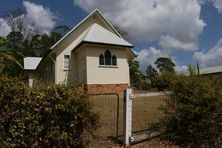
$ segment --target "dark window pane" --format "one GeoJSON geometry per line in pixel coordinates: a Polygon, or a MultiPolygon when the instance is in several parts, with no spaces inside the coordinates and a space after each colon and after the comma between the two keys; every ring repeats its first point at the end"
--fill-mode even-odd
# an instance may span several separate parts
{"type": "Polygon", "coordinates": [[[112,65],[116,66],[117,64],[117,60],[115,55],[113,56],[112,57],[112,65]]]}
{"type": "Polygon", "coordinates": [[[105,53],[105,65],[111,65],[111,54],[109,50],[106,50],[105,53]]]}
{"type": "Polygon", "coordinates": [[[100,65],[104,65],[104,56],[101,54],[99,57],[99,63],[100,65]]]}
{"type": "Polygon", "coordinates": [[[64,55],[64,69],[69,69],[70,67],[70,55],[64,55]]]}

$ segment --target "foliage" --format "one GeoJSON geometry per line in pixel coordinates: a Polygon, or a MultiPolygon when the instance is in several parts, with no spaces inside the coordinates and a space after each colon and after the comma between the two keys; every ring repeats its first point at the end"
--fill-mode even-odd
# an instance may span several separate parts
{"type": "Polygon", "coordinates": [[[22,54],[16,51],[11,51],[7,50],[4,48],[5,42],[6,41],[2,38],[0,38],[0,73],[4,73],[10,75],[17,75],[17,74],[22,72],[23,68],[22,64],[20,63],[22,62],[16,59],[22,59],[22,54]]]}
{"type": "Polygon", "coordinates": [[[83,133],[85,131],[91,133],[98,127],[98,116],[93,112],[87,96],[85,93],[78,93],[72,88],[60,85],[41,85],[33,89],[28,88],[22,81],[18,79],[8,78],[4,76],[0,76],[0,91],[1,89],[0,98],[0,145],[3,147],[76,147],[82,145],[83,133]]]}
{"type": "Polygon", "coordinates": [[[7,49],[14,50],[18,50],[22,48],[23,48],[23,40],[24,38],[21,32],[11,32],[7,35],[6,40],[5,48],[7,49]]]}
{"type": "Polygon", "coordinates": [[[168,72],[165,72],[161,73],[161,74],[157,76],[153,79],[151,85],[152,83],[152,87],[156,88],[160,91],[167,90],[169,90],[175,80],[176,76],[176,74],[174,73],[168,72]]]}
{"type": "Polygon", "coordinates": [[[161,72],[170,72],[174,73],[176,71],[174,69],[175,65],[171,60],[170,58],[165,57],[161,57],[159,58],[154,62],[157,67],[160,73],[161,72]]]}
{"type": "Polygon", "coordinates": [[[153,67],[150,65],[149,65],[146,70],[146,74],[147,76],[151,81],[152,82],[158,74],[157,70],[153,67]]]}
{"type": "Polygon", "coordinates": [[[62,36],[66,34],[67,32],[71,30],[72,29],[65,25],[58,25],[60,26],[55,26],[53,30],[51,31],[54,32],[61,34],[62,36]]]}
{"type": "Polygon", "coordinates": [[[188,65],[187,68],[187,69],[189,76],[192,76],[196,75],[196,71],[195,68],[192,67],[192,65],[188,65]]]}
{"type": "Polygon", "coordinates": [[[50,47],[54,44],[62,37],[61,34],[60,34],[56,32],[52,32],[50,35],[44,34],[40,35],[42,34],[37,34],[33,36],[29,43],[29,49],[34,52],[35,55],[38,56],[44,56],[48,51],[50,47]]]}
{"type": "MultiPolygon", "coordinates": [[[[19,31],[13,31],[9,33],[6,37],[7,38],[0,37],[0,72],[6,74],[10,76],[22,75],[23,73],[22,67],[23,59],[24,57],[31,56],[45,56],[48,52],[50,47],[58,41],[62,36],[59,32],[55,32],[58,31],[65,33],[68,29],[68,28],[64,26],[57,27],[53,33],[52,31],[49,35],[47,34],[32,34],[32,36],[28,38],[24,36],[24,32],[17,28],[13,29],[19,31]]],[[[10,16],[9,14],[8,19],[9,23],[14,21],[10,18],[14,15],[10,16]]],[[[14,26],[13,24],[12,27],[14,26]]]]}
{"type": "Polygon", "coordinates": [[[135,60],[133,61],[129,61],[130,75],[131,86],[137,87],[140,82],[141,71],[140,73],[139,68],[139,62],[135,60]]]}
{"type": "Polygon", "coordinates": [[[214,82],[197,76],[188,77],[182,76],[178,77],[171,87],[172,93],[170,97],[166,102],[166,104],[163,108],[165,115],[163,122],[163,124],[166,130],[164,137],[174,143],[178,144],[183,147],[220,147],[219,142],[221,138],[222,134],[222,94],[221,87],[216,86],[214,82]]]}

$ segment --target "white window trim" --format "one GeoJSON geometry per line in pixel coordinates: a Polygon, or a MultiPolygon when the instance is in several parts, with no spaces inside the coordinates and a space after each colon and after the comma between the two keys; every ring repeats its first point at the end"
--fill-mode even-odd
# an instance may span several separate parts
{"type": "Polygon", "coordinates": [[[118,68],[118,66],[112,65],[100,65],[97,67],[102,68],[118,68]]]}
{"type": "Polygon", "coordinates": [[[108,48],[107,51],[108,49],[111,54],[111,65],[106,65],[105,62],[105,58],[106,60],[105,56],[105,52],[101,54],[98,56],[99,60],[99,66],[97,67],[102,68],[118,68],[118,60],[117,59],[118,59],[116,55],[114,54],[112,54],[112,53],[108,48]],[[104,64],[105,65],[100,65],[100,55],[103,55],[104,61],[103,60],[104,64]],[[116,57],[116,65],[112,65],[113,62],[112,59],[113,61],[112,57],[115,56],[116,57]]]}

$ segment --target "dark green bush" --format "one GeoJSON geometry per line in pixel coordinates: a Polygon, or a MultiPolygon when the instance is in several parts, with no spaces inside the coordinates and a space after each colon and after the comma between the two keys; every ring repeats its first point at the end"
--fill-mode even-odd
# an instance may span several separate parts
{"type": "Polygon", "coordinates": [[[157,88],[159,91],[168,90],[169,90],[171,86],[174,82],[176,78],[176,74],[169,72],[164,72],[154,78],[153,79],[151,82],[153,88],[157,88]]]}
{"type": "Polygon", "coordinates": [[[214,82],[197,76],[189,77],[182,76],[177,78],[175,82],[172,86],[172,94],[163,109],[165,116],[164,120],[162,122],[166,131],[163,137],[169,140],[174,143],[187,147],[222,147],[219,143],[221,139],[222,133],[222,94],[221,87],[216,86],[214,82]]]}
{"type": "Polygon", "coordinates": [[[84,93],[78,93],[72,88],[60,85],[54,85],[44,86],[44,85],[31,89],[26,86],[22,81],[0,76],[0,115],[0,145],[4,147],[57,147],[76,147],[82,146],[83,138],[83,133],[86,132],[92,133],[98,127],[98,117],[92,110],[91,105],[88,100],[88,96],[84,93]]]}

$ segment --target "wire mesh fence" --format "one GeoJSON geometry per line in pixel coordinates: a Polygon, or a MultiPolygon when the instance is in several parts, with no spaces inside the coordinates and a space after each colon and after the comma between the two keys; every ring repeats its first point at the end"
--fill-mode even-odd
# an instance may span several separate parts
{"type": "Polygon", "coordinates": [[[111,143],[114,143],[118,141],[118,138],[120,134],[122,134],[120,130],[120,121],[122,122],[122,114],[120,118],[121,111],[120,106],[124,103],[120,102],[123,100],[119,98],[118,94],[113,93],[109,93],[107,94],[91,94],[90,97],[90,101],[91,101],[93,105],[93,109],[99,116],[100,127],[99,128],[95,134],[96,136],[94,140],[94,146],[96,145],[100,147],[104,145],[100,145],[102,144],[106,145],[106,147],[109,142],[111,143]]]}
{"type": "MultiPolygon", "coordinates": [[[[91,144],[94,147],[103,147],[112,146],[119,143],[123,142],[123,125],[124,119],[123,114],[124,98],[117,95],[119,94],[112,93],[108,94],[96,94],[90,95],[90,100],[93,105],[93,109],[99,116],[100,127],[95,134],[96,136],[91,144]]],[[[137,134],[143,132],[152,128],[153,124],[157,123],[163,116],[162,112],[159,109],[161,105],[164,105],[165,101],[168,97],[167,95],[161,95],[153,96],[148,93],[144,95],[144,94],[134,94],[134,97],[132,101],[132,132],[137,134]]]]}
{"type": "Polygon", "coordinates": [[[148,94],[134,94],[134,96],[132,104],[132,132],[135,133],[145,131],[151,129],[154,125],[154,124],[158,123],[163,116],[163,114],[160,109],[160,106],[165,104],[165,100],[167,99],[167,95],[158,94],[154,95],[150,93],[146,93],[148,94]]]}

